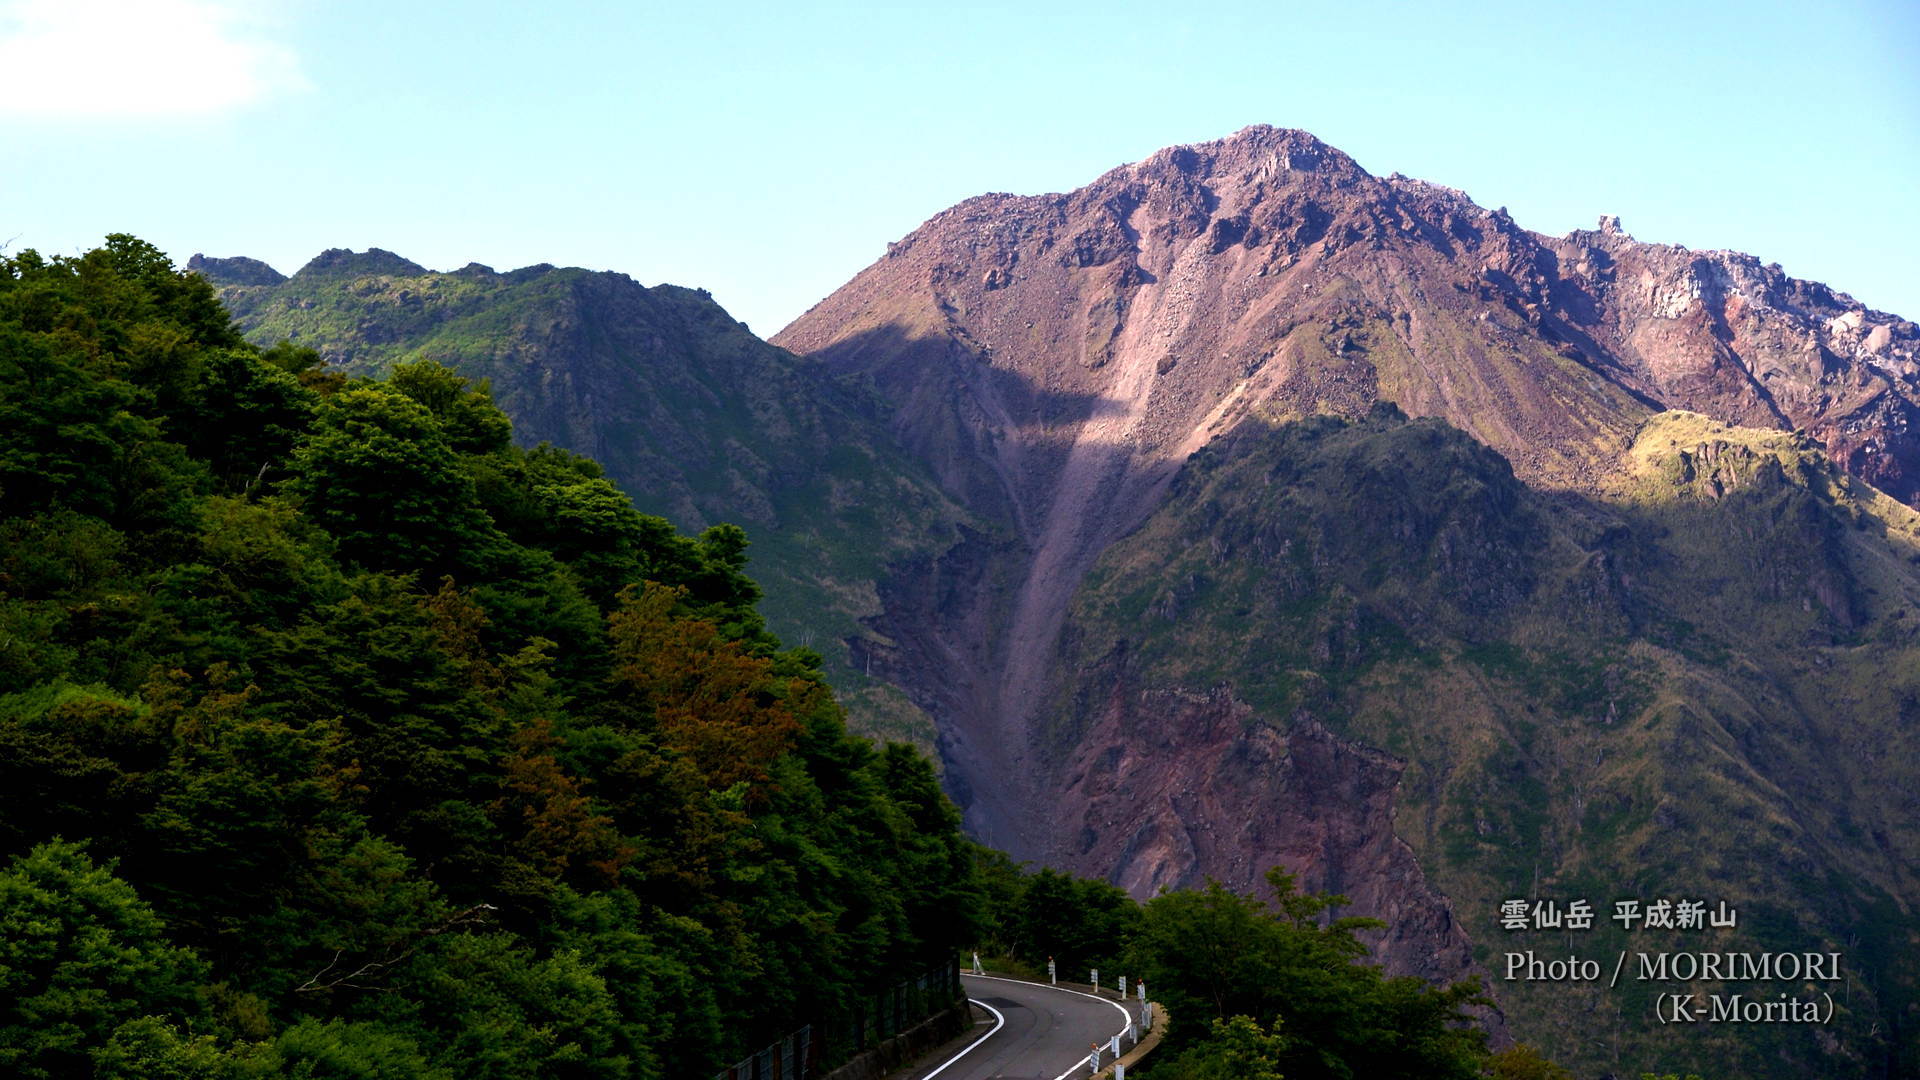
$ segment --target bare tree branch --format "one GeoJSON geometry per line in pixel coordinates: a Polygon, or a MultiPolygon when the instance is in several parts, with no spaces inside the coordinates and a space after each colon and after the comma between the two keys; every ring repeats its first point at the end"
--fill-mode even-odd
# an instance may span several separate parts
{"type": "Polygon", "coordinates": [[[377,985],[377,981],[395,966],[414,954],[423,943],[429,939],[455,930],[485,924],[486,913],[498,910],[494,905],[482,903],[456,913],[440,923],[417,934],[401,948],[397,945],[383,957],[367,961],[351,971],[340,972],[344,949],[336,950],[332,961],[294,991],[307,993],[346,989],[387,991],[392,987],[377,985]]]}

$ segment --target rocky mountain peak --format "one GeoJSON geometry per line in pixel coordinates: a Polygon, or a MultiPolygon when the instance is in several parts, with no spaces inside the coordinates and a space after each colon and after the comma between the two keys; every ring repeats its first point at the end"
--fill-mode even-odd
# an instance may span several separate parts
{"type": "Polygon", "coordinates": [[[246,285],[275,286],[287,280],[285,276],[263,261],[247,257],[216,258],[197,253],[188,260],[186,269],[204,277],[215,286],[246,285]]]}
{"type": "Polygon", "coordinates": [[[1732,423],[1812,431],[1849,470],[1910,501],[1920,498],[1920,376],[1913,325],[1747,255],[1638,242],[1612,214],[1565,237],[1547,237],[1447,186],[1394,174],[1380,179],[1308,132],[1256,124],[1220,140],[1169,147],[1061,196],[982,195],[932,218],[862,275],[776,337],[776,343],[851,359],[834,345],[853,327],[940,338],[1060,401],[1107,401],[1107,415],[1131,414],[1126,441],[1136,451],[1182,455],[1259,410],[1356,416],[1383,397],[1415,416],[1440,415],[1506,453],[1528,479],[1591,488],[1649,408],[1693,408],[1732,423]]]}
{"type": "Polygon", "coordinates": [[[334,248],[325,250],[295,273],[295,278],[312,277],[350,277],[383,275],[394,276],[414,276],[428,273],[425,268],[392,252],[377,248],[370,248],[361,254],[348,249],[334,248]]]}
{"type": "Polygon", "coordinates": [[[1242,183],[1269,181],[1284,173],[1322,173],[1330,176],[1350,178],[1367,175],[1350,157],[1304,130],[1278,128],[1267,125],[1251,125],[1225,138],[1206,142],[1165,148],[1134,165],[1123,169],[1137,179],[1149,181],[1169,173],[1242,183]]]}
{"type": "Polygon", "coordinates": [[[970,609],[902,615],[889,634],[959,635],[913,646],[961,660],[915,691],[933,714],[953,718],[945,751],[956,788],[979,792],[967,809],[974,828],[1022,857],[1055,857],[1016,783],[1050,752],[1033,719],[1074,593],[1099,556],[1162,506],[1181,462],[1233,432],[1325,414],[1359,420],[1385,402],[1414,418],[1439,418],[1501,454],[1528,486],[1594,494],[1616,477],[1643,421],[1662,410],[1688,408],[1723,423],[1809,434],[1840,467],[1909,502],[1920,501],[1920,340],[1910,322],[1868,311],[1819,283],[1800,281],[1749,256],[1637,242],[1610,215],[1565,237],[1547,237],[1445,185],[1394,175],[1379,179],[1307,132],[1256,125],[1221,140],[1166,148],[1064,195],[982,195],[936,215],[772,340],[868,380],[891,403],[894,431],[971,510],[1004,521],[1011,538],[1006,592],[970,609]],[[967,635],[975,624],[992,626],[991,645],[967,635]]]}

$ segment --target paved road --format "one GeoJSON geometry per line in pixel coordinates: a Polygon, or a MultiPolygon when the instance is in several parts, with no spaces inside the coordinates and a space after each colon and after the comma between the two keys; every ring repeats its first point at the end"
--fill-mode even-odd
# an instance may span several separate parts
{"type": "MultiPolygon", "coordinates": [[[[1103,1046],[1126,1025],[1126,1014],[1113,1002],[1024,982],[969,975],[962,978],[968,996],[998,1012],[1006,1021],[995,1034],[937,1074],[936,1080],[1056,1080],[1066,1073],[1079,1078],[1091,1072],[1082,1062],[1094,1042],[1103,1046]]],[[[940,1067],[937,1061],[912,1074],[912,1080],[921,1080],[940,1067]]],[[[991,1025],[975,1029],[983,1034],[991,1025]]]]}

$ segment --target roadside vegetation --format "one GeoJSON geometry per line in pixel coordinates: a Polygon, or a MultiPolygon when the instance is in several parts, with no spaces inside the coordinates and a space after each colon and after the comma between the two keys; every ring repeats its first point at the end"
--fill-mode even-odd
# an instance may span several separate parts
{"type": "Polygon", "coordinates": [[[1172,1020],[1165,1043],[1130,1074],[1157,1080],[1243,1080],[1375,1077],[1469,1078],[1534,1075],[1496,1071],[1507,1056],[1490,1054],[1472,1009],[1488,1004],[1475,982],[1439,988],[1413,977],[1389,978],[1369,963],[1358,933],[1384,925],[1374,919],[1330,917],[1346,897],[1297,891],[1293,877],[1277,868],[1267,875],[1270,897],[1241,896],[1210,880],[1203,888],[1167,891],[1141,905],[1108,883],[1073,878],[1047,869],[1026,874],[995,851],[979,854],[988,901],[982,949],[1044,974],[1046,958],[1055,956],[1062,981],[1084,982],[1094,966],[1103,971],[1103,987],[1112,988],[1120,975],[1146,980],[1150,997],[1165,1006],[1172,1020]]]}

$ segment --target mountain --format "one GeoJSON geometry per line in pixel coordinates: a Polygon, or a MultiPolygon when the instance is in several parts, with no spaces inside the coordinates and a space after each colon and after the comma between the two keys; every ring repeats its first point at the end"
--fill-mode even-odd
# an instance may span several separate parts
{"type": "Polygon", "coordinates": [[[1638,243],[1607,217],[1596,230],[1545,238],[1447,187],[1367,171],[1309,134],[1258,127],[1217,142],[1167,149],[1065,195],[976,197],[936,216],[771,340],[876,388],[896,435],[978,519],[999,525],[884,578],[861,666],[905,689],[938,723],[949,785],[978,836],[1021,856],[1115,879],[1140,894],[1213,876],[1251,892],[1275,861],[1392,924],[1375,949],[1389,969],[1441,979],[1490,970],[1508,948],[1613,956],[1622,948],[1838,949],[1850,964],[1845,1015],[1833,1025],[1667,1030],[1653,1021],[1651,983],[1606,988],[1493,980],[1512,1032],[1596,1071],[1665,1063],[1765,1075],[1902,1076],[1915,1069],[1920,841],[1915,721],[1920,720],[1920,548],[1915,325],[1743,255],[1638,243]],[[1518,935],[1499,927],[1504,899],[1724,898],[1744,921],[1711,934],[1518,935]]]}
{"type": "MultiPolygon", "coordinates": [[[[894,406],[893,429],[967,506],[1008,524],[1024,550],[1012,592],[976,590],[1005,629],[993,644],[944,638],[919,654],[990,652],[917,692],[944,713],[983,718],[988,734],[953,736],[962,774],[1016,775],[1027,711],[1046,676],[1068,598],[1097,553],[1144,520],[1185,456],[1247,419],[1281,420],[1326,412],[1356,417],[1380,399],[1417,416],[1439,416],[1507,456],[1523,479],[1547,488],[1595,491],[1645,417],[1664,408],[1688,408],[1734,422],[1811,431],[1848,470],[1911,500],[1916,327],[1742,256],[1635,244],[1613,222],[1557,240],[1534,235],[1450,189],[1396,177],[1378,179],[1307,133],[1256,127],[1215,143],[1167,149],[1065,196],[983,195],[936,216],[772,340],[842,371],[867,375],[894,406]]],[[[975,828],[1010,828],[1027,814],[981,810],[975,828]]]]}
{"type": "Polygon", "coordinates": [[[727,521],[748,528],[755,575],[767,593],[762,608],[772,629],[787,641],[816,648],[859,729],[932,746],[931,722],[897,690],[857,669],[844,639],[864,635],[860,620],[879,611],[875,585],[888,563],[926,557],[955,543],[972,521],[887,435],[879,402],[856,385],[756,338],[703,291],[664,285],[646,289],[624,275],[538,265],[501,274],[478,264],[439,274],[377,247],[361,253],[329,249],[288,278],[255,259],[193,257],[187,267],[210,280],[250,340],[308,345],[345,373],[379,374],[401,360],[428,358],[490,383],[494,399],[514,419],[516,439],[526,445],[547,441],[596,458],[643,511],[662,515],[689,532],[727,521]]]}

